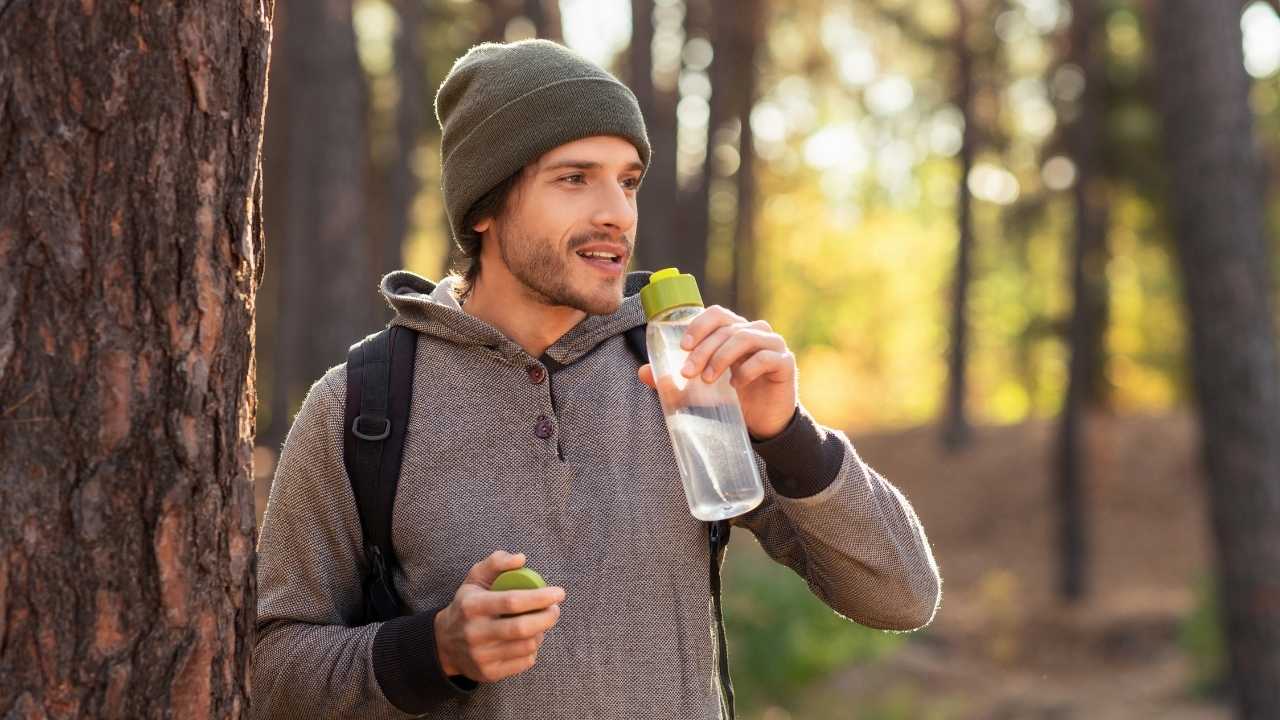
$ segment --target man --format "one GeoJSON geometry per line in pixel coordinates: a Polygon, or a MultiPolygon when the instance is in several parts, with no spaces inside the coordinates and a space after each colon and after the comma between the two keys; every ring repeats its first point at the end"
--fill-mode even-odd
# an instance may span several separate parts
{"type": "MultiPolygon", "coordinates": [[[[361,602],[362,544],[360,525],[342,458],[344,366],[334,367],[311,388],[285,443],[266,512],[259,547],[258,635],[254,661],[253,704],[258,717],[477,718],[716,718],[722,712],[712,635],[706,526],[689,514],[651,373],[628,349],[623,332],[646,322],[638,295],[623,296],[637,225],[636,193],[651,156],[637,100],[618,80],[569,50],[545,40],[476,46],[456,63],[437,94],[436,109],[443,131],[443,190],[453,233],[471,265],[437,285],[405,271],[387,275],[381,288],[399,323],[419,332],[412,407],[393,519],[393,542],[400,565],[395,584],[412,613],[387,622],[350,626],[361,602]],[[552,582],[543,590],[489,591],[498,573],[527,564],[552,582]]],[[[929,623],[938,604],[940,579],[924,533],[907,500],[860,459],[844,434],[818,426],[798,402],[795,361],[784,340],[766,325],[711,306],[688,329],[689,377],[731,373],[766,486],[764,504],[733,521],[756,536],[770,555],[802,575],[822,601],[851,619],[876,628],[913,629],[929,623]]]]}

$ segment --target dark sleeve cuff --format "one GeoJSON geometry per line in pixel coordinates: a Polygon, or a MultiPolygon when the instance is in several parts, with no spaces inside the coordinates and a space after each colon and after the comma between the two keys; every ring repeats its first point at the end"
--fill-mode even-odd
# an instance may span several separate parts
{"type": "Polygon", "coordinates": [[[834,481],[842,465],[845,453],[844,445],[840,438],[819,425],[802,406],[798,405],[788,426],[777,436],[761,441],[751,438],[753,447],[765,461],[771,486],[780,495],[794,499],[804,498],[820,493],[834,481]]]}
{"type": "Polygon", "coordinates": [[[437,656],[434,619],[439,609],[388,620],[376,632],[372,650],[372,660],[375,677],[387,699],[404,713],[419,714],[429,711],[447,699],[469,695],[478,684],[464,676],[445,677],[437,656]]]}

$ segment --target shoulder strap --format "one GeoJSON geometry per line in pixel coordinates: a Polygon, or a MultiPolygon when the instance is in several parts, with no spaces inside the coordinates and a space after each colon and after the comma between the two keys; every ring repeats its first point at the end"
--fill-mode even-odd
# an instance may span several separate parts
{"type": "Polygon", "coordinates": [[[392,326],[369,336],[352,346],[348,354],[346,403],[344,415],[344,459],[361,523],[365,557],[364,606],[357,621],[361,624],[390,619],[403,613],[403,603],[395,590],[392,574],[397,565],[391,534],[392,511],[401,467],[404,438],[409,416],[417,333],[402,326],[392,326]]]}

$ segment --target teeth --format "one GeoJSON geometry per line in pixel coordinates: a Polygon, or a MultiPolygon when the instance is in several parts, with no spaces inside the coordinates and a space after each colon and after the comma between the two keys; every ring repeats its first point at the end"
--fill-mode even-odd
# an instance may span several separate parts
{"type": "Polygon", "coordinates": [[[602,252],[592,251],[590,252],[581,252],[577,254],[586,257],[597,257],[607,259],[614,262],[618,256],[602,252]]]}

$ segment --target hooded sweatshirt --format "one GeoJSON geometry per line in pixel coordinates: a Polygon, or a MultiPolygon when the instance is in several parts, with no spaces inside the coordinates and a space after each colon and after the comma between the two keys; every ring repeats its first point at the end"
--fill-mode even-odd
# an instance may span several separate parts
{"type": "MultiPolygon", "coordinates": [[[[393,579],[411,614],[386,622],[350,626],[362,602],[363,552],[360,521],[342,456],[345,365],[333,367],[311,387],[286,439],[274,478],[258,544],[258,613],[252,689],[253,715],[260,718],[602,719],[664,718],[702,720],[722,717],[705,525],[690,514],[657,393],[638,381],[638,363],[622,333],[647,322],[636,291],[649,273],[630,273],[627,296],[614,314],[588,316],[535,358],[493,326],[462,311],[451,278],[437,284],[400,270],[384,277],[380,291],[397,313],[392,323],[418,331],[411,411],[392,521],[392,539],[400,565],[393,579]],[[533,668],[492,684],[443,676],[434,639],[434,614],[449,604],[471,567],[497,549],[526,553],[527,565],[566,591],[557,625],[547,632],[533,668]]],[[[799,573],[817,597],[841,615],[872,628],[908,630],[930,623],[940,599],[940,578],[922,526],[905,496],[861,459],[844,433],[820,426],[801,405],[782,434],[752,444],[766,492],[761,505],[731,522],[753,533],[770,557],[799,573]]]]}

